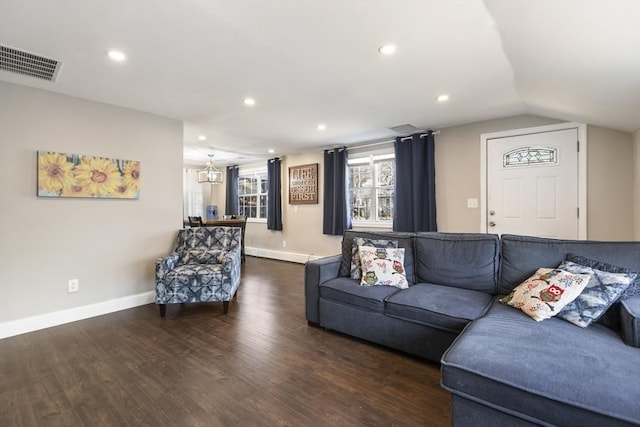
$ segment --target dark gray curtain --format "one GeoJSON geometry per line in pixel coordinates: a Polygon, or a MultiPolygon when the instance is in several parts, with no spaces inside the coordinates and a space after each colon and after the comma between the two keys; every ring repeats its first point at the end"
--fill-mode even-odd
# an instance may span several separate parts
{"type": "Polygon", "coordinates": [[[323,234],[336,235],[342,235],[344,231],[351,228],[351,222],[350,213],[348,209],[347,178],[347,161],[348,157],[346,147],[324,151],[324,195],[323,218],[323,234]]]}
{"type": "Polygon", "coordinates": [[[281,161],[279,158],[269,159],[267,163],[268,179],[267,222],[267,228],[270,230],[283,230],[282,219],[282,215],[281,190],[282,186],[281,173],[281,161]]]}
{"type": "Polygon", "coordinates": [[[432,130],[424,134],[416,134],[406,138],[396,138],[395,145],[396,176],[395,185],[395,212],[393,224],[393,231],[400,231],[414,232],[423,231],[437,231],[436,216],[435,183],[434,138],[432,130]]]}
{"type": "Polygon", "coordinates": [[[236,165],[232,166],[228,166],[226,172],[226,192],[225,215],[238,215],[238,191],[239,169],[240,168],[236,165]]]}

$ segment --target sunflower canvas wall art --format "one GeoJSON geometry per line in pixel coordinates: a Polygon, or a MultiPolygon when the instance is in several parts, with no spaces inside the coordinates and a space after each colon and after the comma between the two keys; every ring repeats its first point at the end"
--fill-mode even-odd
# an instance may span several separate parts
{"type": "Polygon", "coordinates": [[[113,159],[102,157],[60,153],[46,151],[38,151],[38,185],[37,196],[42,197],[69,197],[138,199],[140,192],[140,162],[136,161],[113,159]]]}

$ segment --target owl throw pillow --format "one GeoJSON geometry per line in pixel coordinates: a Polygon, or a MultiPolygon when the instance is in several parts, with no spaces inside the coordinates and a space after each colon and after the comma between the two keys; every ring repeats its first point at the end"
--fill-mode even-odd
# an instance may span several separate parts
{"type": "Polygon", "coordinates": [[[361,280],[362,276],[362,266],[360,254],[358,249],[360,246],[364,246],[380,248],[398,248],[398,241],[394,241],[379,239],[372,239],[359,237],[353,238],[352,249],[350,276],[352,279],[361,280]]]}
{"type": "Polygon", "coordinates": [[[409,288],[404,267],[404,248],[380,248],[365,246],[360,246],[359,250],[362,266],[362,272],[361,285],[366,286],[376,286],[380,285],[393,286],[403,289],[409,288]]]}
{"type": "Polygon", "coordinates": [[[558,314],[562,308],[577,298],[589,282],[590,274],[573,274],[560,269],[540,268],[535,274],[516,287],[510,294],[502,298],[500,302],[519,309],[537,321],[545,320],[558,314]]]}

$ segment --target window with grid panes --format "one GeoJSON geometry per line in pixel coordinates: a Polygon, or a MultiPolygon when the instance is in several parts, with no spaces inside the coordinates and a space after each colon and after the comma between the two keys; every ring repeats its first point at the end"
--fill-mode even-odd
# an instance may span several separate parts
{"type": "Polygon", "coordinates": [[[394,154],[382,154],[348,160],[349,196],[349,204],[352,220],[355,224],[360,223],[377,223],[387,225],[392,223],[394,211],[395,158],[394,154]]]}
{"type": "Polygon", "coordinates": [[[266,172],[262,174],[240,175],[238,183],[238,197],[239,215],[249,218],[266,219],[267,214],[268,180],[266,172]]]}

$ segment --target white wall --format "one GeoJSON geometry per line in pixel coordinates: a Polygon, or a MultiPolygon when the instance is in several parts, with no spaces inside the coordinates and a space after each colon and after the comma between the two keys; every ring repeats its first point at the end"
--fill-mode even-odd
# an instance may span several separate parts
{"type": "MultiPolygon", "coordinates": [[[[480,209],[466,207],[467,198],[480,198],[480,134],[485,133],[560,123],[564,120],[528,115],[522,115],[443,128],[435,138],[437,217],[439,230],[445,232],[480,232],[480,209]]],[[[251,248],[256,248],[269,256],[275,253],[292,253],[301,255],[297,259],[305,259],[311,254],[320,256],[340,253],[340,238],[322,235],[322,154],[320,149],[306,154],[289,155],[283,163],[283,218],[284,230],[280,232],[268,231],[265,223],[251,223],[247,225],[245,245],[251,248]],[[286,191],[288,167],[316,162],[320,164],[320,199],[318,205],[289,205],[286,191]],[[287,244],[286,248],[281,247],[283,239],[287,244]]],[[[633,138],[629,133],[593,126],[587,126],[588,147],[588,211],[588,238],[603,240],[632,240],[634,236],[633,203],[633,138]]],[[[218,188],[214,193],[214,201],[223,212],[224,208],[224,188],[218,188]]],[[[283,259],[293,259],[288,255],[283,255],[283,259]]],[[[640,170],[637,166],[638,148],[636,154],[636,169],[640,170]]]]}
{"type": "MultiPolygon", "coordinates": [[[[480,198],[480,134],[485,133],[559,123],[563,120],[534,116],[525,115],[479,122],[445,128],[436,137],[436,189],[438,230],[445,232],[480,232],[480,210],[475,208],[467,208],[466,203],[467,198],[480,198]]],[[[594,240],[630,240],[634,238],[633,209],[633,141],[630,133],[589,125],[587,129],[588,149],[587,156],[588,160],[588,190],[587,194],[588,214],[587,238],[594,240]]]]}
{"type": "Polygon", "coordinates": [[[480,142],[480,134],[553,124],[563,121],[554,119],[528,115],[519,116],[490,120],[443,128],[440,134],[435,136],[436,194],[436,202],[438,230],[444,232],[480,232],[480,224],[481,214],[479,208],[467,208],[467,198],[475,198],[480,200],[480,161],[481,157],[480,142]]]}
{"type": "Polygon", "coordinates": [[[633,139],[630,133],[594,126],[587,126],[588,148],[588,238],[594,240],[634,240],[634,235],[634,180],[633,139]]]}
{"type": "MultiPolygon", "coordinates": [[[[318,257],[332,255],[340,252],[341,237],[322,235],[323,207],[323,154],[320,150],[302,154],[288,155],[282,159],[282,180],[283,184],[282,199],[283,231],[268,230],[265,222],[247,222],[245,236],[245,245],[248,254],[300,262],[304,262],[311,256],[318,257]],[[288,201],[288,167],[316,163],[319,163],[318,177],[319,185],[318,204],[290,205],[288,201]]],[[[218,206],[220,215],[224,215],[225,207],[226,185],[214,185],[212,193],[212,203],[218,206]]]]}
{"type": "Polygon", "coordinates": [[[633,135],[634,171],[634,219],[635,240],[640,240],[640,129],[637,129],[633,135]]]}
{"type": "Polygon", "coordinates": [[[182,122],[135,111],[21,86],[0,82],[0,144],[4,158],[0,172],[0,265],[0,328],[5,328],[0,334],[6,336],[6,329],[21,319],[46,316],[52,313],[71,310],[141,294],[147,295],[154,290],[154,260],[168,253],[176,231],[182,224],[182,122]],[[60,199],[36,197],[36,150],[44,150],[141,161],[141,194],[139,200],[60,199]],[[67,280],[79,278],[80,292],[67,294],[67,280]]]}

